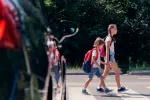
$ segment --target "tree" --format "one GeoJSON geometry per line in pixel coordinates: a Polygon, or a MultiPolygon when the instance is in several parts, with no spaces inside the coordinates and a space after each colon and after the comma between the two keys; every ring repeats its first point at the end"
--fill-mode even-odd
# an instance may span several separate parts
{"type": "Polygon", "coordinates": [[[107,28],[108,24],[113,23],[117,24],[118,28],[118,34],[116,37],[117,42],[116,45],[116,58],[119,59],[119,62],[128,63],[129,61],[130,56],[132,61],[132,62],[137,63],[137,61],[142,64],[144,62],[149,62],[148,56],[149,58],[150,54],[149,52],[148,54],[148,49],[150,46],[149,37],[148,32],[149,34],[149,17],[150,15],[149,10],[150,10],[149,6],[150,4],[148,0],[121,0],[123,1],[115,0],[110,1],[106,0],[86,0],[88,1],[82,0],[66,0],[66,2],[63,0],[50,0],[52,1],[45,0],[46,8],[49,13],[50,25],[55,35],[59,37],[59,34],[57,30],[58,28],[56,26],[60,20],[64,19],[66,20],[70,20],[75,22],[79,25],[80,29],[80,31],[76,36],[66,40],[64,42],[62,51],[66,56],[71,63],[74,64],[77,59],[77,62],[81,62],[83,61],[83,57],[86,51],[92,48],[93,42],[97,36],[104,37],[107,35],[107,28]]]}

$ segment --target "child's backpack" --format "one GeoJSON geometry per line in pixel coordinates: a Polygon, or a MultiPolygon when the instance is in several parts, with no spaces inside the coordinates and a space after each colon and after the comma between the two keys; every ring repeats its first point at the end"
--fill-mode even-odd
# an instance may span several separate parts
{"type": "Polygon", "coordinates": [[[91,71],[91,69],[94,63],[92,62],[91,64],[92,54],[93,50],[96,50],[96,56],[95,60],[99,59],[98,58],[98,52],[99,54],[98,50],[95,49],[97,48],[93,48],[93,49],[88,51],[85,55],[84,57],[84,61],[82,66],[82,70],[86,73],[90,73],[91,71]]]}
{"type": "Polygon", "coordinates": [[[53,62],[56,56],[56,50],[58,53],[58,59],[57,59],[59,63],[60,61],[60,53],[58,49],[56,48],[55,50],[49,49],[49,61],[52,62],[53,62]],[[51,56],[51,54],[55,55],[51,58],[50,54],[51,56]]]}
{"type": "MultiPolygon", "coordinates": [[[[102,48],[100,50],[100,55],[101,57],[105,57],[106,53],[106,44],[104,44],[102,48]]],[[[104,42],[105,40],[108,36],[107,35],[104,39],[104,42]]],[[[110,47],[113,41],[112,39],[110,45],[110,47]]]]}

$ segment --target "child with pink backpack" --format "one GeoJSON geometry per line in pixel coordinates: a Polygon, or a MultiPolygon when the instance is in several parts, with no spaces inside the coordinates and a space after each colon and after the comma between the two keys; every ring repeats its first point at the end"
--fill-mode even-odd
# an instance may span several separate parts
{"type": "Polygon", "coordinates": [[[97,38],[95,41],[93,46],[95,47],[91,50],[90,50],[85,54],[83,66],[83,71],[87,73],[88,73],[88,80],[85,82],[84,87],[82,90],[83,95],[84,94],[88,94],[88,92],[86,90],[89,84],[92,80],[95,74],[99,79],[100,79],[100,81],[99,85],[96,90],[99,92],[103,92],[107,93],[113,91],[108,89],[109,88],[106,88],[105,84],[104,79],[101,74],[103,71],[100,65],[100,63],[102,63],[100,59],[100,50],[103,46],[104,44],[104,40],[100,38],[97,38]]]}

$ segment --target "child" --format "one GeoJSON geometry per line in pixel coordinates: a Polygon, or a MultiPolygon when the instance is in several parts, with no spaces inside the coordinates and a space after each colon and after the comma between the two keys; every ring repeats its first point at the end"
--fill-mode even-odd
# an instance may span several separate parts
{"type": "MultiPolygon", "coordinates": [[[[60,60],[60,54],[57,48],[56,43],[55,41],[50,41],[49,44],[50,44],[49,48],[50,46],[48,53],[49,58],[49,62],[52,66],[52,70],[53,70],[55,74],[55,78],[57,86],[57,88],[60,88],[59,80],[60,76],[59,69],[60,71],[60,62],[59,64],[60,60]]],[[[50,67],[49,70],[51,69],[50,67]]]]}
{"type": "Polygon", "coordinates": [[[56,82],[57,84],[57,88],[60,88],[59,80],[60,76],[60,72],[59,74],[60,68],[60,54],[57,48],[56,43],[54,40],[54,46],[53,55],[54,53],[53,63],[55,75],[56,82]]]}
{"type": "Polygon", "coordinates": [[[114,48],[115,39],[112,37],[117,34],[117,26],[114,24],[110,24],[108,27],[108,35],[105,40],[106,48],[106,52],[105,61],[106,63],[103,75],[101,75],[105,78],[108,74],[110,70],[111,67],[113,69],[115,73],[115,77],[118,89],[118,92],[122,92],[127,90],[125,87],[121,86],[120,81],[120,71],[116,62],[115,57],[115,46],[114,48]]]}
{"type": "Polygon", "coordinates": [[[98,87],[97,88],[98,93],[99,92],[103,92],[107,93],[111,91],[112,90],[107,89],[105,85],[104,79],[101,75],[102,71],[103,71],[100,65],[101,61],[100,60],[100,53],[99,49],[103,47],[104,43],[104,40],[100,38],[97,38],[94,43],[94,45],[93,45],[95,49],[92,51],[92,57],[91,62],[93,63],[92,66],[91,72],[90,72],[88,76],[88,80],[86,81],[84,85],[84,89],[82,91],[83,94],[88,94],[88,91],[87,93],[86,89],[91,81],[92,81],[94,75],[95,75],[100,79],[100,83],[98,87]],[[96,55],[98,55],[98,59],[96,61],[95,57],[96,59],[96,55]]]}

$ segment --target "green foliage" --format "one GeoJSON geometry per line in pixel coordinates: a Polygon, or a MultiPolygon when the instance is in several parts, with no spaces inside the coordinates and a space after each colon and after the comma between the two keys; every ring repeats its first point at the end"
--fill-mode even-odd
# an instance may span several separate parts
{"type": "Polygon", "coordinates": [[[61,51],[65,54],[68,60],[68,61],[74,64],[77,59],[80,63],[83,61],[83,57],[85,53],[88,50],[92,48],[93,42],[97,36],[104,38],[107,34],[107,28],[108,24],[113,23],[117,24],[118,28],[118,34],[116,37],[117,42],[116,45],[116,59],[118,59],[120,63],[124,63],[128,64],[129,62],[128,58],[131,57],[131,61],[135,63],[139,63],[141,64],[144,62],[149,62],[150,52],[149,54],[148,48],[150,48],[150,39],[149,41],[150,35],[149,36],[150,27],[149,29],[150,24],[149,19],[150,21],[150,4],[149,0],[121,0],[123,1],[117,0],[66,0],[66,3],[62,0],[45,0],[47,9],[50,14],[49,18],[51,21],[51,26],[54,31],[52,32],[59,34],[57,31],[58,28],[56,26],[58,22],[62,19],[74,21],[75,22],[79,25],[80,31],[76,36],[71,38],[64,41],[63,48],[61,51]]]}

